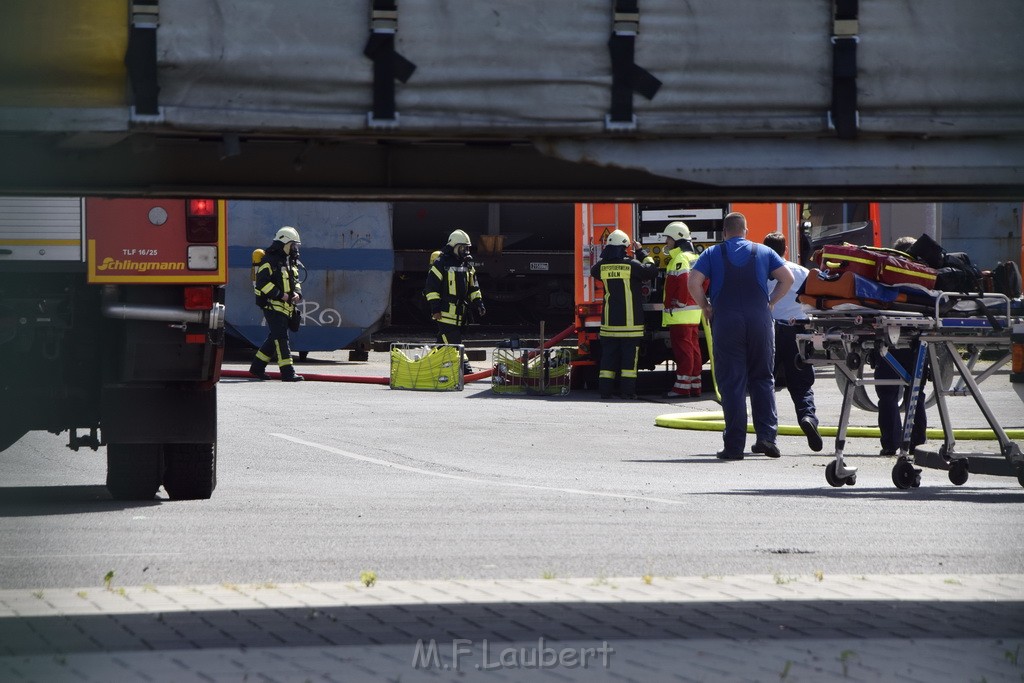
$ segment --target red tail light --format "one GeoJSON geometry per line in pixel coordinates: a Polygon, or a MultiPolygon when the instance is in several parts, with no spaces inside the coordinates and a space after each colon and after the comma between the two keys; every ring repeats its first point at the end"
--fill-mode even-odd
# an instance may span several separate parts
{"type": "Polygon", "coordinates": [[[217,241],[218,230],[217,201],[212,199],[188,199],[187,203],[186,222],[186,239],[190,242],[212,243],[217,241]]]}
{"type": "Polygon", "coordinates": [[[187,201],[189,201],[188,212],[190,216],[216,216],[216,204],[215,200],[207,199],[192,199],[187,201]]]}
{"type": "Polygon", "coordinates": [[[209,310],[213,308],[214,298],[213,288],[208,286],[184,287],[184,308],[187,310],[209,310]]]}

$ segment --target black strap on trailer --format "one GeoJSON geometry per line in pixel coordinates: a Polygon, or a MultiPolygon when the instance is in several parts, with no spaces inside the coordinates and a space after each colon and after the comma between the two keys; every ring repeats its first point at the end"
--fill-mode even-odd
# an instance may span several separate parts
{"type": "Polygon", "coordinates": [[[857,46],[859,42],[858,0],[833,0],[833,28],[831,40],[833,45],[833,58],[832,101],[829,113],[829,123],[840,139],[856,139],[859,126],[857,103],[857,46]]]}
{"type": "Polygon", "coordinates": [[[395,98],[395,80],[407,82],[417,67],[407,59],[395,51],[395,38],[398,20],[397,4],[395,0],[373,0],[371,9],[370,36],[362,54],[373,61],[373,109],[368,115],[368,123],[371,128],[397,127],[398,121],[395,98]]]}
{"type": "Polygon", "coordinates": [[[611,103],[610,112],[606,116],[606,130],[631,130],[636,128],[636,119],[633,109],[633,93],[638,93],[649,100],[654,98],[663,83],[652,74],[635,63],[635,42],[639,29],[639,15],[638,0],[616,0],[614,7],[613,22],[613,29],[608,43],[612,69],[611,103]]]}
{"type": "Polygon", "coordinates": [[[158,95],[159,91],[157,63],[157,29],[159,22],[159,13],[158,0],[142,0],[132,3],[129,35],[127,48],[124,60],[133,94],[131,113],[131,119],[159,117],[158,95]]]}

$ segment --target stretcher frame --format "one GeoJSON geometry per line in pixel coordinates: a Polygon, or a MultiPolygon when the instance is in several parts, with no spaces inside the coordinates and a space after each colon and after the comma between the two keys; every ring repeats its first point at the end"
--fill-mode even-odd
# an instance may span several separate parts
{"type": "Polygon", "coordinates": [[[1012,359],[1010,333],[1015,321],[1010,312],[1010,300],[1002,295],[987,294],[984,298],[1005,300],[1005,314],[977,316],[940,315],[940,311],[949,310],[956,299],[977,299],[978,295],[943,293],[935,301],[934,315],[906,312],[869,309],[818,311],[808,314],[807,320],[795,321],[805,329],[796,336],[801,361],[814,366],[833,365],[846,379],[835,443],[834,461],[826,467],[826,481],[833,487],[856,484],[857,468],[846,465],[844,455],[847,430],[856,388],[869,385],[895,385],[910,388],[910,400],[904,401],[903,429],[897,459],[892,471],[893,484],[900,489],[917,488],[921,482],[921,467],[947,470],[950,481],[956,485],[963,485],[971,472],[1003,476],[1015,476],[1024,487],[1024,457],[1018,444],[1010,440],[982,395],[979,385],[1012,359]],[[919,447],[911,453],[910,442],[916,410],[927,379],[926,366],[939,367],[938,349],[947,352],[960,379],[948,389],[937,382],[934,391],[943,432],[943,443],[936,453],[919,447]],[[999,444],[1000,454],[957,452],[953,423],[946,396],[971,396],[993,431],[999,444]],[[894,379],[863,378],[859,373],[864,357],[875,352],[899,375],[894,379]],[[917,347],[913,368],[904,368],[891,354],[892,349],[917,347]],[[1000,358],[984,371],[975,373],[975,365],[985,350],[1003,351],[1000,358]],[[971,350],[965,362],[956,345],[967,345],[971,350]]]}

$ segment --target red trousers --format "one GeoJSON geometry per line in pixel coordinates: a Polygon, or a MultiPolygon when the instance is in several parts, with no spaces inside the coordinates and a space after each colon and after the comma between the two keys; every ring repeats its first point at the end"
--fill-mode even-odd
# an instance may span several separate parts
{"type": "Polygon", "coordinates": [[[671,392],[685,396],[699,396],[701,392],[701,374],[702,362],[698,334],[699,325],[693,324],[677,324],[669,326],[671,346],[676,365],[676,380],[671,392]]]}

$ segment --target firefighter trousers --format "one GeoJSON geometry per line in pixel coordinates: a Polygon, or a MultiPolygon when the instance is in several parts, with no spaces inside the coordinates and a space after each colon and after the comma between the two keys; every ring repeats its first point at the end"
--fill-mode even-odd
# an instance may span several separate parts
{"type": "Polygon", "coordinates": [[[268,336],[266,340],[256,353],[256,363],[261,363],[264,367],[271,362],[275,362],[281,370],[283,377],[294,373],[293,363],[289,343],[289,317],[283,313],[267,309],[262,309],[268,328],[268,336]]]}
{"type": "Polygon", "coordinates": [[[602,398],[609,398],[614,392],[617,377],[619,377],[619,393],[626,398],[636,397],[636,390],[637,372],[640,337],[609,337],[601,336],[601,357],[599,377],[599,391],[602,398]]]}

